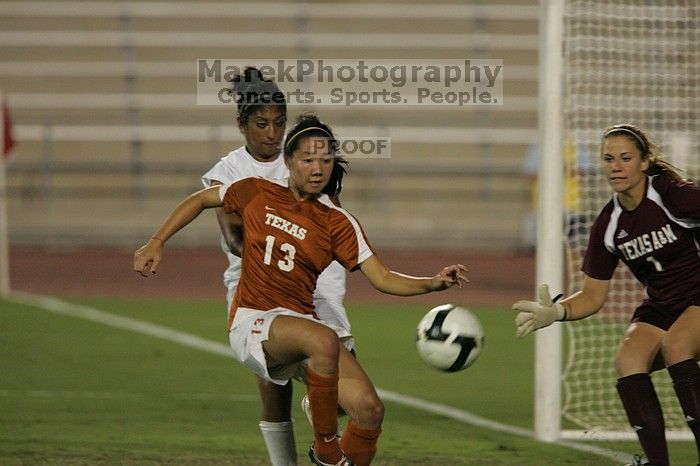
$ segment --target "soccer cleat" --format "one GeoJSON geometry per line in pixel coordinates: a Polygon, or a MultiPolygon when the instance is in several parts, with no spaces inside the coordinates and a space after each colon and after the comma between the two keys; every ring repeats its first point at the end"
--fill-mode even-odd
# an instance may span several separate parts
{"type": "MultiPolygon", "coordinates": [[[[311,422],[311,406],[309,403],[309,399],[308,395],[304,395],[304,398],[301,399],[301,408],[304,413],[309,421],[309,424],[313,425],[313,422],[311,422]]],[[[338,405],[338,417],[348,416],[345,410],[338,405]]],[[[340,437],[342,432],[338,426],[338,437],[340,437]]]]}
{"type": "Polygon", "coordinates": [[[302,409],[306,416],[310,424],[313,425],[310,404],[307,394],[302,398],[301,403],[301,405],[302,409]]]}
{"type": "Polygon", "coordinates": [[[634,463],[629,463],[625,466],[654,466],[650,463],[646,462],[647,463],[642,463],[642,459],[640,455],[634,455],[633,462],[634,463]]]}
{"type": "Polygon", "coordinates": [[[352,462],[343,455],[341,459],[338,463],[327,463],[320,460],[316,455],[312,445],[309,449],[309,457],[312,463],[318,466],[355,466],[352,462]]]}

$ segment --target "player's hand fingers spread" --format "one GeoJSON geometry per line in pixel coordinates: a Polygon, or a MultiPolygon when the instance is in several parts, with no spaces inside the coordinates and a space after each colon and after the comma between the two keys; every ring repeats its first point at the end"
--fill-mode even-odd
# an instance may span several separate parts
{"type": "Polygon", "coordinates": [[[461,288],[463,283],[468,283],[469,281],[466,275],[468,271],[464,265],[460,264],[456,264],[448,267],[445,270],[447,274],[451,281],[451,284],[456,285],[461,288]]]}
{"type": "Polygon", "coordinates": [[[459,287],[462,288],[463,283],[469,283],[469,280],[467,276],[468,269],[462,264],[458,264],[455,266],[455,278],[459,287]]]}

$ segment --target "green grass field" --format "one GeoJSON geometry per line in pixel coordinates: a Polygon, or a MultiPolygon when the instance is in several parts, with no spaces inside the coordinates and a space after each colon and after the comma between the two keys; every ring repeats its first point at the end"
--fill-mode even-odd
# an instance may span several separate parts
{"type": "MultiPolygon", "coordinates": [[[[0,465],[265,465],[268,461],[258,429],[259,405],[254,380],[248,370],[230,358],[139,333],[49,311],[33,306],[0,300],[0,465]]],[[[532,423],[532,339],[520,341],[513,336],[512,313],[502,310],[476,310],[487,334],[485,350],[474,366],[460,373],[443,374],[426,367],[419,359],[414,346],[414,328],[427,308],[399,301],[393,306],[349,306],[360,359],[377,386],[384,390],[454,407],[505,424],[530,430],[532,423]]],[[[477,427],[387,400],[385,421],[375,465],[509,465],[528,466],[557,465],[603,466],[625,464],[562,446],[536,442],[529,438],[477,427]]],[[[227,345],[224,310],[221,302],[129,299],[76,299],[69,300],[111,313],[164,326],[227,345]]],[[[307,464],[305,457],[312,433],[298,403],[305,389],[296,385],[294,409],[300,464],[307,464]]],[[[693,444],[671,443],[673,464],[696,464],[693,444]]],[[[635,442],[597,443],[598,446],[631,454],[640,450],[635,442]]]]}

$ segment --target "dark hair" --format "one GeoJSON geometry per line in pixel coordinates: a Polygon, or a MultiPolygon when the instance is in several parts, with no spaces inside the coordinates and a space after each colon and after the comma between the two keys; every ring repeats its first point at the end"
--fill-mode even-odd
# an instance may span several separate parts
{"type": "Polygon", "coordinates": [[[228,92],[234,99],[237,105],[238,111],[238,119],[240,124],[246,124],[253,113],[264,107],[271,106],[278,106],[286,117],[287,112],[285,95],[272,80],[265,79],[260,70],[254,67],[246,67],[243,74],[239,74],[233,77],[231,81],[232,85],[228,92]]]}
{"type": "Polygon", "coordinates": [[[318,116],[312,113],[303,113],[300,114],[294,127],[290,129],[285,140],[284,151],[284,157],[290,158],[293,153],[299,146],[300,142],[309,137],[320,137],[326,139],[329,143],[334,160],[332,172],[328,183],[321,192],[332,198],[338,196],[342,189],[342,180],[347,171],[348,162],[343,158],[337,155],[339,147],[339,143],[333,133],[331,127],[321,121],[318,116]]]}
{"type": "Polygon", "coordinates": [[[609,137],[618,136],[622,136],[633,142],[641,154],[642,158],[649,160],[649,167],[645,172],[648,176],[666,173],[679,182],[684,178],[680,175],[681,170],[673,165],[668,161],[658,145],[650,138],[644,130],[632,124],[617,124],[606,129],[603,135],[601,147],[602,152],[602,145],[609,137]]]}

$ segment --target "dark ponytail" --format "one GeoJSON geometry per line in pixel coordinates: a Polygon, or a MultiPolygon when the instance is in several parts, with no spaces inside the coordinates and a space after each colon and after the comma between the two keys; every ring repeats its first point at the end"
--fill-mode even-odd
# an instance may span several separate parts
{"type": "Polygon", "coordinates": [[[285,95],[273,81],[265,79],[260,70],[254,67],[246,67],[243,74],[237,75],[230,81],[232,85],[228,92],[233,97],[238,109],[238,117],[239,123],[245,125],[252,114],[264,107],[271,106],[278,106],[286,117],[287,112],[285,95]]]}

